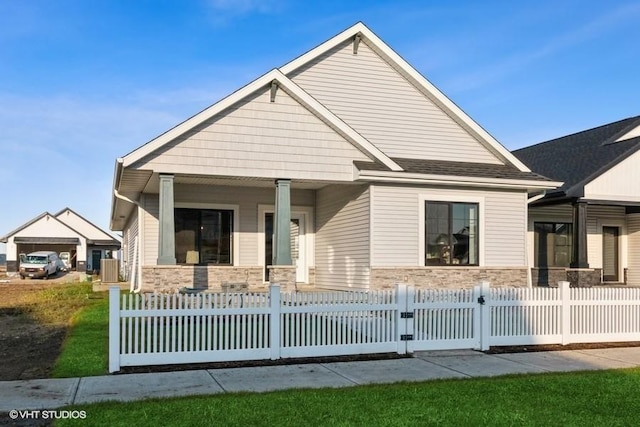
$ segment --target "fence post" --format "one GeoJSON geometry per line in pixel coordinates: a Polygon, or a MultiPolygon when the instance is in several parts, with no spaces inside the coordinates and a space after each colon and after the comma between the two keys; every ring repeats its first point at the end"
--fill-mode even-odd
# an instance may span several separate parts
{"type": "Polygon", "coordinates": [[[407,354],[407,344],[404,339],[408,333],[407,330],[407,320],[402,316],[402,312],[406,312],[407,308],[408,295],[407,294],[407,285],[403,283],[396,283],[396,306],[397,344],[397,354],[407,354]]]}
{"type": "Polygon", "coordinates": [[[120,288],[116,286],[109,287],[109,372],[112,373],[120,370],[120,320],[120,288]]]}
{"type": "Polygon", "coordinates": [[[570,344],[571,340],[570,338],[571,332],[571,313],[570,282],[566,281],[559,281],[558,286],[559,284],[561,316],[560,314],[561,324],[561,329],[562,339],[561,344],[564,345],[570,344]]]}
{"type": "Polygon", "coordinates": [[[270,297],[269,322],[270,334],[270,354],[271,360],[276,360],[281,358],[281,342],[280,331],[281,309],[281,302],[280,285],[275,283],[270,285],[269,289],[270,297]]]}
{"type": "Polygon", "coordinates": [[[483,351],[489,350],[491,342],[491,308],[490,283],[487,281],[481,281],[479,285],[474,288],[474,296],[477,295],[477,301],[479,304],[479,316],[480,350],[483,351]]]}

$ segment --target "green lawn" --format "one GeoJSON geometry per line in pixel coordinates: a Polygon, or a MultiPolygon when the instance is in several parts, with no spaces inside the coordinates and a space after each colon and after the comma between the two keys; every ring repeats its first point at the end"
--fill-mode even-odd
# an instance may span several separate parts
{"type": "Polygon", "coordinates": [[[71,409],[86,411],[86,420],[59,420],[56,425],[128,426],[133,425],[192,426],[212,425],[225,426],[410,426],[436,425],[451,426],[624,426],[637,425],[640,418],[640,400],[637,395],[640,385],[640,368],[633,369],[576,373],[544,374],[461,380],[446,380],[417,383],[365,386],[338,389],[296,390],[257,394],[224,394],[210,396],[152,400],[128,403],[105,403],[75,406],[71,409]]]}
{"type": "Polygon", "coordinates": [[[106,293],[91,294],[92,302],[74,314],[71,320],[71,329],[66,338],[60,355],[53,369],[52,376],[57,378],[102,375],[108,374],[108,299],[106,293]]]}

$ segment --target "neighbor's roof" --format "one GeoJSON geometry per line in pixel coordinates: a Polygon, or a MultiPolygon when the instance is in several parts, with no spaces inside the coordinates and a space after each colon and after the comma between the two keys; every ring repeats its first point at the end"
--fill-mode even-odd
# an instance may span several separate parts
{"type": "Polygon", "coordinates": [[[640,137],[637,132],[640,127],[640,116],[636,116],[588,130],[559,138],[514,151],[513,154],[535,172],[564,183],[559,189],[548,192],[548,196],[582,197],[584,189],[584,185],[603,173],[640,149],[640,137]]]}

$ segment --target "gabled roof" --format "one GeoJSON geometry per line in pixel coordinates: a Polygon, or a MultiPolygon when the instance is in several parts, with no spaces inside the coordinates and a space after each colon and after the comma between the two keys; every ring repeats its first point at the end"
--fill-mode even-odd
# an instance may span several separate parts
{"type": "Polygon", "coordinates": [[[365,24],[359,22],[280,68],[281,72],[288,75],[331,50],[345,41],[358,36],[367,41],[369,45],[388,61],[395,69],[425,96],[433,102],[461,126],[477,138],[479,142],[495,155],[523,172],[529,172],[528,167],[524,164],[453,102],[368,28],[365,24]]]}
{"type": "Polygon", "coordinates": [[[89,240],[90,240],[96,244],[119,244],[118,240],[105,231],[100,228],[73,210],[68,207],[66,207],[54,215],[54,216],[61,221],[70,226],[72,226],[62,219],[61,217],[64,213],[69,212],[76,216],[79,219],[96,232],[104,237],[99,239],[92,236],[88,236],[89,240]]]}
{"type": "MultiPolygon", "coordinates": [[[[93,245],[111,246],[120,245],[119,241],[115,239],[93,239],[89,238],[82,233],[75,229],[70,225],[59,219],[58,216],[66,211],[70,211],[96,229],[107,236],[109,235],[69,208],[65,208],[54,215],[48,212],[44,212],[16,229],[8,233],[4,236],[0,238],[0,243],[7,243],[9,238],[18,234],[23,230],[43,219],[47,216],[75,234],[79,237],[87,241],[88,244],[93,245]]],[[[68,239],[61,239],[58,243],[68,243],[72,241],[68,239]]],[[[56,243],[55,238],[48,238],[48,243],[56,243]]],[[[25,243],[28,241],[24,239],[18,242],[25,243]]]]}
{"type": "Polygon", "coordinates": [[[354,130],[277,69],[274,69],[225,98],[151,141],[128,154],[118,161],[124,167],[130,166],[186,132],[225,110],[266,85],[273,84],[284,90],[319,117],[357,148],[373,160],[380,162],[393,170],[402,170],[390,158],[354,130]]]}
{"type": "Polygon", "coordinates": [[[21,231],[36,223],[47,216],[51,218],[63,226],[72,231],[86,240],[86,236],[83,235],[76,230],[71,227],[58,219],[55,215],[50,214],[50,213],[46,211],[41,214],[26,223],[14,230],[8,233],[0,239],[0,242],[7,243],[8,239],[12,236],[16,235],[21,231]]]}
{"type": "Polygon", "coordinates": [[[549,192],[547,197],[581,197],[584,193],[584,185],[603,173],[640,149],[640,136],[633,136],[635,131],[640,125],[640,116],[637,116],[559,138],[514,151],[513,154],[526,164],[535,172],[558,181],[563,181],[564,185],[556,190],[549,192]]]}

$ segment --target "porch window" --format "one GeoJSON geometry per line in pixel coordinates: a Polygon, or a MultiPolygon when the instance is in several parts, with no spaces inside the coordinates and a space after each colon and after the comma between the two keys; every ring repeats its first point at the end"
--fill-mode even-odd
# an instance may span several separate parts
{"type": "Polygon", "coordinates": [[[176,208],[174,212],[175,218],[175,233],[176,263],[181,264],[214,265],[233,265],[232,257],[233,233],[233,210],[199,209],[176,208]]]}
{"type": "Polygon", "coordinates": [[[534,231],[535,235],[534,240],[534,260],[535,266],[540,268],[555,267],[569,267],[571,262],[572,252],[572,223],[539,222],[534,222],[534,231]]]}
{"type": "Polygon", "coordinates": [[[479,265],[479,205],[475,203],[462,203],[425,201],[425,244],[426,248],[425,259],[426,265],[479,265]]]}

